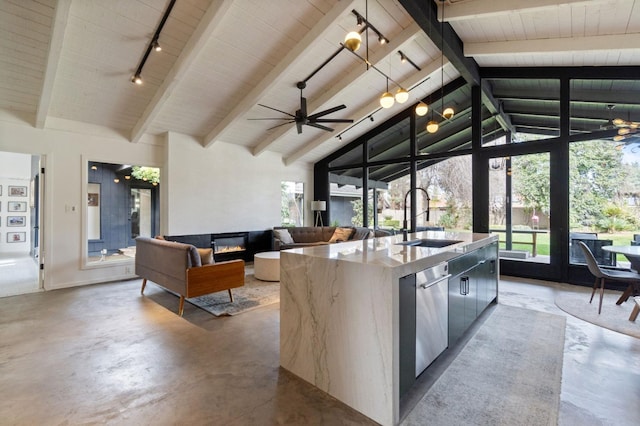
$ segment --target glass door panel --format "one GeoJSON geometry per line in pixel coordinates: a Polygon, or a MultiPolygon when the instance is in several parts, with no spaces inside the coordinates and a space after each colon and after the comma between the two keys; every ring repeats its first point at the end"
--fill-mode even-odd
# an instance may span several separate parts
{"type": "Polygon", "coordinates": [[[501,258],[506,259],[549,264],[551,251],[549,218],[550,214],[550,153],[538,153],[511,157],[493,158],[489,161],[490,174],[489,187],[490,231],[499,235],[501,258]]]}
{"type": "Polygon", "coordinates": [[[134,239],[139,236],[147,237],[151,237],[152,229],[152,214],[151,189],[131,188],[131,213],[130,217],[131,221],[131,239],[134,239]]]}

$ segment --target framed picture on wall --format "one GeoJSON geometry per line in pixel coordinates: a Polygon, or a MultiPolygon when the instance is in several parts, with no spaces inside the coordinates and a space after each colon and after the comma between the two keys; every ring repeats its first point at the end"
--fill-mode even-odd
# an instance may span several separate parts
{"type": "Polygon", "coordinates": [[[7,226],[10,227],[24,227],[26,224],[26,216],[8,216],[7,219],[7,226]]]}
{"type": "Polygon", "coordinates": [[[8,204],[8,212],[26,212],[27,210],[27,203],[25,202],[15,202],[9,201],[8,204]]]}
{"type": "Polygon", "coordinates": [[[8,232],[7,235],[7,240],[6,238],[7,243],[16,243],[25,242],[26,240],[26,232],[8,232]]]}
{"type": "Polygon", "coordinates": [[[20,197],[26,197],[27,195],[27,187],[25,186],[8,186],[8,194],[9,196],[20,197]]]}

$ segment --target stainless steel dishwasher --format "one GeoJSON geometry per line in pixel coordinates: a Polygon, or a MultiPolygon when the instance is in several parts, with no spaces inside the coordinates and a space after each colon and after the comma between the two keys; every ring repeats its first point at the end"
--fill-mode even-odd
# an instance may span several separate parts
{"type": "Polygon", "coordinates": [[[422,373],[448,346],[448,280],[451,276],[448,272],[448,264],[444,262],[416,274],[416,349],[415,372],[416,377],[422,373]]]}

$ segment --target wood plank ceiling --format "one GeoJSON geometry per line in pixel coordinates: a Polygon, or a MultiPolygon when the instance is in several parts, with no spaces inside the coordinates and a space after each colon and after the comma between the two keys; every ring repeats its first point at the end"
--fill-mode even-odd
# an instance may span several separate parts
{"type": "MultiPolygon", "coordinates": [[[[70,128],[91,125],[117,132],[137,144],[146,134],[156,135],[170,131],[192,135],[206,148],[220,141],[248,147],[256,156],[266,151],[281,153],[285,165],[296,161],[315,162],[427,95],[440,90],[442,64],[445,85],[464,75],[447,60],[404,6],[410,2],[427,9],[425,1],[385,0],[178,0],[159,38],[163,51],[151,54],[142,72],[144,85],[132,85],[131,78],[170,0],[1,0],[0,5],[0,120],[19,120],[37,128],[70,128]],[[339,49],[346,33],[357,29],[354,9],[365,16],[390,42],[380,46],[374,33],[369,29],[368,61],[410,91],[410,102],[382,111],[377,100],[387,85],[384,77],[345,49],[309,79],[310,74],[339,49]],[[308,78],[304,92],[310,114],[344,103],[347,107],[329,117],[354,119],[356,124],[333,124],[334,133],[306,126],[299,135],[294,123],[270,129],[283,122],[251,119],[286,116],[258,105],[263,104],[293,114],[299,107],[300,92],[295,84],[308,78]],[[421,70],[400,61],[399,50],[406,54],[421,70]]],[[[640,66],[640,0],[539,0],[448,0],[445,4],[445,18],[463,43],[465,56],[473,58],[480,67],[511,66],[640,66]]],[[[608,119],[607,113],[593,106],[584,110],[585,120],[608,119]]],[[[524,108],[521,116],[537,113],[534,106],[518,105],[501,98],[508,108],[524,108]]],[[[509,87],[497,83],[494,90],[507,94],[509,87]]],[[[365,56],[367,43],[358,52],[365,56]]],[[[605,91],[604,84],[592,88],[605,91]]],[[[584,82],[581,90],[593,86],[584,82]]]]}

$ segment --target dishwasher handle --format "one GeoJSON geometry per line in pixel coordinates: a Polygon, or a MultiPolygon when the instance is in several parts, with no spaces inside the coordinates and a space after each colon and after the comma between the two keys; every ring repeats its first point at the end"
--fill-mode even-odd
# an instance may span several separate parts
{"type": "Polygon", "coordinates": [[[469,280],[470,280],[469,276],[462,276],[460,279],[460,294],[464,296],[469,294],[469,280]]]}
{"type": "Polygon", "coordinates": [[[436,280],[432,281],[422,284],[419,285],[419,288],[424,289],[426,289],[441,282],[445,280],[447,280],[452,276],[451,274],[447,274],[447,275],[441,277],[436,280]]]}

